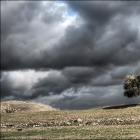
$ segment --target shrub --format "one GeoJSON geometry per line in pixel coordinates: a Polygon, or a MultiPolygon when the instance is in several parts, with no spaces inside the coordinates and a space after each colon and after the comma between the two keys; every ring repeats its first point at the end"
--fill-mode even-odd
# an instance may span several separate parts
{"type": "Polygon", "coordinates": [[[5,109],[6,113],[14,113],[15,111],[15,109],[5,109]]]}
{"type": "Polygon", "coordinates": [[[140,95],[140,74],[136,75],[127,75],[124,80],[125,81],[124,86],[125,91],[124,92],[124,96],[125,96],[129,97],[127,98],[136,97],[140,95]]]}

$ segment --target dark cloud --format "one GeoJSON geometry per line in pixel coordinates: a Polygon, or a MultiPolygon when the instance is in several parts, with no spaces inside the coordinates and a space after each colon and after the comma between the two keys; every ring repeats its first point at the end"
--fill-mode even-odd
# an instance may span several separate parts
{"type": "Polygon", "coordinates": [[[69,6],[75,11],[79,13],[81,17],[83,17],[85,20],[91,22],[89,23],[93,23],[97,24],[106,25],[106,22],[109,22],[113,18],[117,16],[123,16],[127,18],[129,17],[127,16],[138,14],[140,11],[139,7],[140,3],[140,2],[122,2],[114,1],[110,2],[104,1],[93,1],[95,2],[87,1],[80,1],[82,2],[77,1],[73,2],[74,1],[68,1],[69,6]]]}
{"type": "Polygon", "coordinates": [[[2,1],[2,5],[1,22],[1,31],[2,39],[6,39],[6,38],[9,34],[13,34],[18,32],[22,32],[23,33],[27,32],[29,28],[28,23],[32,21],[39,13],[40,8],[41,4],[40,2],[14,2],[2,1]]]}
{"type": "MultiPolygon", "coordinates": [[[[21,83],[16,84],[18,80],[13,81],[8,74],[7,77],[2,72],[1,85],[1,95],[3,99],[14,98],[14,99],[33,100],[48,97],[50,98],[58,95],[63,97],[52,101],[52,105],[58,108],[65,109],[85,109],[105,105],[130,102],[127,98],[123,97],[123,79],[128,74],[135,74],[139,73],[140,67],[140,20],[140,2],[136,1],[131,2],[121,1],[103,1],[68,1],[64,4],[57,5],[59,4],[56,2],[31,2],[14,2],[2,1],[1,12],[1,69],[4,73],[5,71],[26,70],[30,69],[38,71],[48,71],[49,73],[46,77],[40,78],[29,88],[27,84],[21,83]],[[68,18],[70,22],[70,17],[67,13],[67,6],[73,10],[76,14],[70,25],[66,26],[68,18]],[[89,90],[87,95],[85,89],[89,90]]],[[[139,96],[137,99],[131,99],[135,102],[139,101],[139,96]]]]}
{"type": "Polygon", "coordinates": [[[54,94],[59,94],[63,92],[63,91],[67,89],[71,86],[70,83],[67,78],[60,74],[56,72],[50,72],[47,77],[41,79],[36,83],[33,85],[32,89],[34,89],[34,93],[33,91],[31,98],[41,95],[44,96],[54,94]]]}
{"type": "Polygon", "coordinates": [[[96,88],[96,89],[92,91],[92,90],[89,92],[93,92],[89,94],[83,93],[81,95],[75,96],[65,96],[62,98],[56,101],[53,101],[50,105],[54,107],[59,108],[63,110],[75,110],[84,109],[88,109],[96,107],[107,106],[119,104],[130,104],[139,103],[140,97],[134,98],[127,98],[123,96],[122,91],[123,93],[123,87],[121,86],[117,86],[119,87],[107,88],[102,89],[96,88]],[[110,94],[110,89],[114,89],[113,88],[118,90],[114,91],[112,90],[110,94]]]}
{"type": "MultiPolygon", "coordinates": [[[[65,33],[59,42],[55,45],[48,49],[43,50],[41,46],[40,50],[38,44],[31,44],[28,41],[29,47],[25,42],[24,44],[25,39],[24,34],[26,35],[28,31],[33,32],[32,27],[31,21],[38,17],[39,19],[39,13],[43,15],[41,19],[47,23],[53,22],[61,20],[63,16],[64,8],[59,8],[53,12],[48,12],[53,9],[46,10],[43,14],[38,11],[42,8],[40,3],[32,2],[25,2],[20,4],[16,4],[17,8],[16,11],[8,9],[8,7],[4,7],[9,10],[2,11],[2,29],[2,36],[7,33],[9,35],[13,35],[16,29],[17,30],[19,25],[20,25],[22,29],[26,28],[23,34],[22,30],[17,31],[18,33],[22,32],[22,36],[19,38],[7,37],[2,43],[2,70],[27,69],[39,69],[43,68],[60,69],[64,68],[68,66],[103,66],[111,64],[116,65],[127,65],[134,62],[139,60],[139,56],[140,50],[138,49],[128,50],[128,46],[131,44],[139,49],[140,47],[138,43],[140,39],[138,27],[132,27],[130,23],[126,19],[126,17],[132,19],[130,18],[134,16],[138,17],[140,10],[137,8],[140,4],[139,2],[89,2],[68,2],[69,6],[79,13],[80,17],[84,19],[84,23],[79,27],[72,25],[66,28],[65,33]],[[18,39],[24,42],[19,44],[18,39]],[[14,16],[16,19],[9,19],[14,16]],[[10,34],[6,32],[10,30],[10,34]],[[132,57],[131,56],[132,54],[136,54],[132,57]],[[3,23],[9,23],[6,25],[3,23]],[[37,46],[38,50],[35,50],[37,46]],[[7,14],[10,12],[11,15],[7,14]],[[4,27],[8,26],[8,28],[4,27]],[[19,11],[22,10],[22,12],[19,11]],[[30,15],[27,14],[30,13],[30,15]]],[[[53,24],[49,24],[47,28],[53,28],[53,24]]],[[[52,8],[54,6],[51,2],[52,8]]]]}
{"type": "Polygon", "coordinates": [[[68,93],[68,91],[70,95],[72,91],[73,92],[77,93],[80,88],[81,90],[84,86],[85,88],[96,87],[103,87],[113,85],[118,85],[122,84],[123,81],[119,79],[112,79],[112,78],[108,73],[109,68],[103,68],[105,69],[99,68],[81,67],[72,67],[68,68],[68,67],[59,72],[53,71],[48,74],[47,77],[40,79],[34,84],[32,88],[35,91],[31,94],[33,95],[29,98],[34,98],[40,96],[47,96],[60,94],[64,93],[68,93]]]}
{"type": "Polygon", "coordinates": [[[98,26],[99,23],[99,27],[101,25],[105,25],[107,21],[108,22],[111,19],[116,12],[116,9],[114,9],[113,4],[111,7],[111,3],[105,2],[89,2],[91,1],[86,2],[84,1],[80,2],[76,1],[78,2],[73,2],[69,1],[68,3],[72,9],[73,9],[79,13],[81,17],[83,17],[88,22],[92,25],[94,26],[98,26]]]}
{"type": "MultiPolygon", "coordinates": [[[[3,97],[12,95],[11,91],[13,88],[12,83],[13,82],[7,79],[6,80],[4,79],[0,82],[1,88],[1,98],[5,98],[3,97]]],[[[0,75],[3,77],[2,75],[4,74],[0,75]]]]}
{"type": "Polygon", "coordinates": [[[43,51],[45,51],[41,48],[45,45],[48,45],[49,40],[53,39],[58,34],[54,35],[53,36],[53,32],[52,27],[55,31],[56,30],[53,24],[52,23],[61,21],[63,20],[59,17],[63,17],[63,7],[58,7],[55,9],[54,7],[56,7],[54,3],[49,1],[45,7],[41,2],[2,2],[2,9],[1,14],[2,12],[1,23],[1,40],[2,38],[1,47],[1,66],[2,70],[12,70],[25,69],[32,68],[30,69],[39,68],[44,68],[44,64],[47,65],[43,63],[45,55],[41,56],[43,51]],[[51,17],[51,21],[46,19],[51,17]],[[41,44],[39,43],[45,42],[45,44],[41,44]],[[55,12],[50,12],[55,10],[55,12]],[[49,24],[50,25],[45,25],[45,24],[49,24]],[[40,49],[38,48],[40,45],[40,49]],[[40,62],[40,66],[38,65],[40,62]]]}
{"type": "MultiPolygon", "coordinates": [[[[88,87],[90,86],[94,86],[98,85],[95,83],[93,84],[92,80],[95,79],[95,82],[98,76],[106,73],[107,71],[107,69],[94,68],[82,67],[72,67],[68,68],[68,67],[64,69],[60,72],[56,71],[53,71],[51,72],[47,75],[48,76],[38,80],[38,82],[33,85],[32,89],[36,91],[32,93],[32,94],[34,98],[40,95],[44,96],[52,94],[60,94],[65,91],[66,92],[71,88],[74,90],[72,91],[77,91],[78,89],[84,87],[82,86],[88,87]]],[[[100,86],[104,86],[104,84],[100,84],[100,86]]],[[[104,82],[106,81],[105,79],[104,82]]],[[[111,83],[111,80],[110,81],[111,83]]],[[[106,84],[107,86],[107,83],[106,84]]]]}
{"type": "Polygon", "coordinates": [[[92,78],[98,77],[100,75],[106,72],[108,70],[106,69],[99,68],[83,67],[70,67],[68,69],[68,67],[62,70],[62,74],[69,79],[70,82],[74,84],[75,83],[83,83],[84,86],[86,83],[89,84],[91,82],[92,78]]]}
{"type": "Polygon", "coordinates": [[[1,72],[0,88],[1,92],[1,100],[10,99],[21,100],[25,100],[25,99],[27,100],[30,95],[30,93],[28,93],[30,90],[29,91],[27,85],[22,82],[26,82],[25,81],[21,82],[18,80],[22,80],[17,78],[18,76],[13,78],[12,76],[11,78],[11,74],[6,72],[1,72]]]}
{"type": "Polygon", "coordinates": [[[23,86],[25,85],[22,85],[16,86],[13,81],[8,75],[6,77],[3,73],[2,75],[4,75],[1,81],[0,80],[1,89],[0,87],[1,91],[1,99],[6,98],[4,97],[12,96],[16,98],[16,99],[20,99],[21,97],[21,100],[24,93],[25,90],[26,92],[26,87],[23,86]]]}

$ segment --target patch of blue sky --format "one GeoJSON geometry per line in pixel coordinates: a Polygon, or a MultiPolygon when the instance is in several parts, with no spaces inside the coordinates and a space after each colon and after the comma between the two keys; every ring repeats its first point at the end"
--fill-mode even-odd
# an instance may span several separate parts
{"type": "MultiPolygon", "coordinates": [[[[67,10],[68,17],[69,16],[74,17],[76,15],[76,11],[75,13],[68,5],[66,10],[67,10]]],[[[67,5],[66,1],[57,1],[58,4],[66,4],[67,5]]]]}
{"type": "Polygon", "coordinates": [[[68,15],[73,17],[73,16],[77,15],[76,14],[71,8],[67,7],[67,11],[68,15]]]}
{"type": "Polygon", "coordinates": [[[60,4],[65,4],[67,2],[63,1],[55,1],[60,4]]]}

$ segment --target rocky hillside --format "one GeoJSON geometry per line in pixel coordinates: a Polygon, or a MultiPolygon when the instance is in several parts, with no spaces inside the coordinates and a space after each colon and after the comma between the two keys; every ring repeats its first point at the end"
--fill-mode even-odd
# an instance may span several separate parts
{"type": "Polygon", "coordinates": [[[29,111],[31,112],[42,111],[56,111],[57,109],[51,107],[51,106],[39,103],[30,102],[16,101],[7,101],[5,102],[1,102],[1,112],[3,113],[7,113],[5,112],[9,113],[18,112],[22,112],[27,111],[25,112],[29,111]]]}

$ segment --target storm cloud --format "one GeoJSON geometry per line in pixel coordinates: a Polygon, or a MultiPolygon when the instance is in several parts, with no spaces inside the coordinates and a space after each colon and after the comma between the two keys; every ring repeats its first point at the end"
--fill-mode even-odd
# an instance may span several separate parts
{"type": "MultiPolygon", "coordinates": [[[[128,2],[124,1],[68,1],[58,2],[50,1],[44,2],[34,1],[30,2],[26,1],[22,2],[2,1],[1,6],[1,75],[1,93],[2,100],[14,99],[23,100],[37,100],[42,102],[42,98],[46,99],[46,102],[56,107],[57,106],[61,109],[83,109],[110,104],[116,104],[131,101],[123,96],[123,79],[128,74],[136,74],[140,72],[140,2],[136,1],[132,1],[128,2]],[[103,90],[107,98],[103,98],[103,90]],[[14,77],[10,76],[15,72],[14,77]],[[89,95],[86,94],[87,89],[89,95]],[[20,79],[21,82],[16,82],[20,79]],[[114,101],[116,97],[118,100],[114,101]]],[[[139,98],[131,100],[134,102],[138,102],[139,98]]]]}

